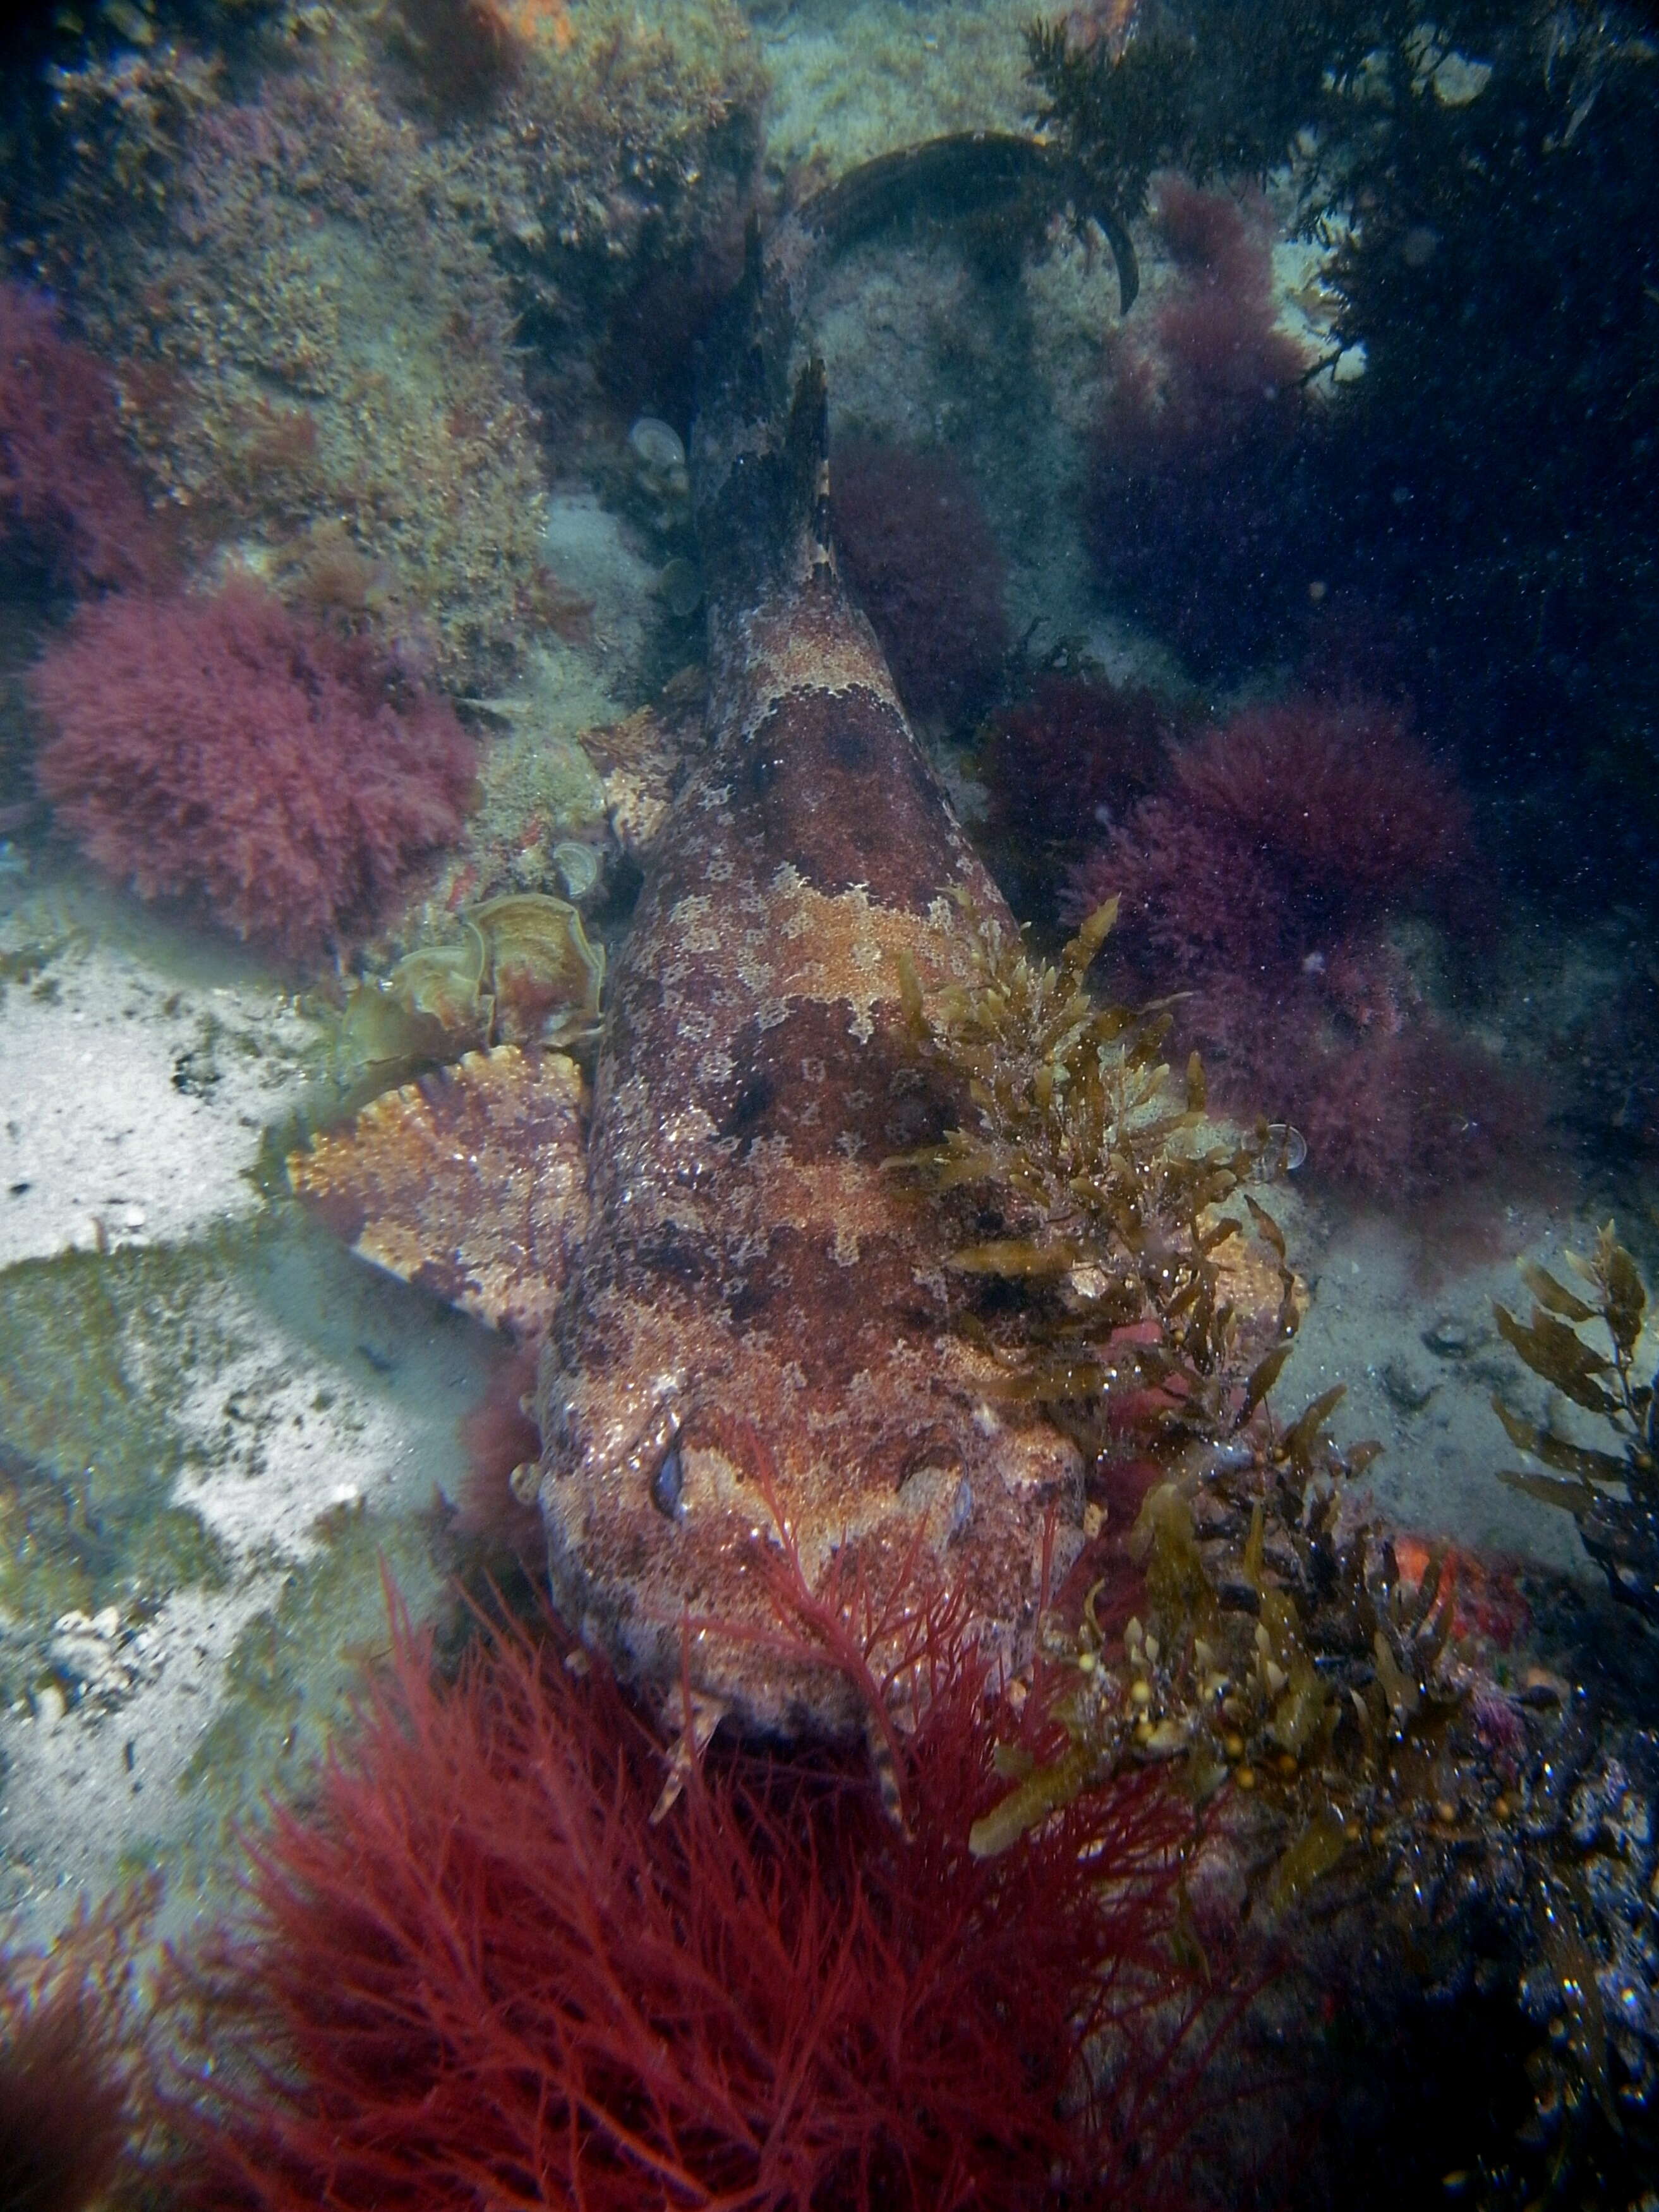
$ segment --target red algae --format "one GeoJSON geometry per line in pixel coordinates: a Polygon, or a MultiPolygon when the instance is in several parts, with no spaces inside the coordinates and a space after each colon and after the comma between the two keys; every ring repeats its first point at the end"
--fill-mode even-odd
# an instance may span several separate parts
{"type": "Polygon", "coordinates": [[[1536,1161],[1543,1143],[1543,1109],[1483,1050],[1434,1015],[1389,931],[1401,919],[1435,914],[1457,921],[1475,905],[1468,888],[1478,870],[1468,804],[1452,774],[1394,709],[1365,699],[1301,696],[1241,711],[1194,744],[1172,749],[1167,786],[1139,801],[1097,853],[1073,869],[1063,911],[1079,917],[1115,891],[1123,894],[1123,941],[1139,984],[1185,992],[1178,1018],[1182,1042],[1202,1052],[1218,1097],[1233,1109],[1291,1120],[1303,1131],[1316,1171],[1342,1186],[1416,1202],[1536,1161]]]}
{"type": "Polygon", "coordinates": [[[15,283],[0,283],[0,543],[19,540],[57,576],[82,592],[155,580],[169,565],[164,533],[152,515],[127,459],[117,413],[114,378],[89,349],[64,336],[47,301],[15,283]]]}
{"type": "Polygon", "coordinates": [[[129,1999],[131,1946],[149,1905],[144,1895],[136,1895],[78,1915],[48,1952],[22,1950],[0,1954],[0,2203],[10,2212],[87,2212],[100,2203],[133,2142],[137,2054],[129,1999]]]}
{"type": "Polygon", "coordinates": [[[1097,423],[1089,495],[1089,540],[1103,581],[1169,639],[1200,671],[1233,670],[1284,641],[1291,613],[1301,614],[1308,579],[1298,553],[1296,461],[1307,422],[1300,348],[1275,325],[1270,241],[1261,207],[1164,178],[1155,221],[1177,270],[1173,286],[1151,317],[1150,341],[1138,331],[1114,333],[1107,348],[1115,378],[1097,423]]]}
{"type": "Polygon", "coordinates": [[[219,926],[300,957],[370,926],[416,860],[457,836],[473,778],[474,751],[447,702],[403,681],[362,641],[341,640],[292,613],[253,582],[234,580],[214,595],[161,599],[122,596],[85,609],[31,672],[31,693],[49,732],[37,759],[38,784],[65,828],[98,866],[146,897],[198,897],[219,926]]]}
{"type": "Polygon", "coordinates": [[[1064,910],[1079,919],[1111,890],[1123,892],[1126,923],[1144,927],[1146,963],[1163,978],[1211,981],[1222,969],[1292,975],[1313,954],[1322,969],[1346,932],[1401,905],[1431,902],[1471,860],[1468,805],[1452,777],[1395,711],[1370,702],[1303,696],[1242,711],[1194,744],[1172,750],[1170,787],[1144,799],[1112,835],[1103,852],[1076,870],[1064,910]]]}
{"type": "Polygon", "coordinates": [[[944,1610],[927,1610],[931,1701],[901,1745],[908,1832],[891,1820],[860,1760],[823,1748],[711,1750],[664,1819],[653,1820],[668,1762],[655,1735],[609,1674],[553,1624],[481,1623],[453,1682],[434,1676],[428,1644],[395,1607],[392,1669],[367,1693],[356,1735],[332,1753],[310,1811],[280,1810],[254,1844],[244,1921],[184,1977],[179,2017],[194,2008],[201,2066],[174,2084],[174,2120],[195,2147],[186,2202],[288,2212],[316,2205],[407,2212],[490,2206],[893,2208],[1059,2203],[1079,2183],[1095,2203],[1168,2203],[1192,2117],[1192,2082],[1214,2039],[1196,2026],[1215,1987],[1180,1961],[1178,1892],[1192,1808],[1156,1771],[1117,1777],[998,1856],[975,1858],[968,1830],[1006,1788],[993,1764],[1000,1702],[944,1610]]]}
{"type": "Polygon", "coordinates": [[[997,714],[983,742],[981,759],[990,793],[989,825],[994,835],[1026,850],[1047,848],[1051,853],[1073,853],[1098,838],[1164,777],[1167,750],[1184,720],[1181,711],[1150,690],[1047,670],[1036,678],[1028,696],[997,714]]]}
{"type": "Polygon", "coordinates": [[[1448,771],[1417,738],[1397,710],[1363,699],[1295,698],[1242,711],[1199,744],[1175,757],[1177,782],[1192,805],[1304,885],[1340,903],[1346,912],[1372,911],[1389,899],[1437,884],[1468,856],[1468,806],[1448,771]]]}

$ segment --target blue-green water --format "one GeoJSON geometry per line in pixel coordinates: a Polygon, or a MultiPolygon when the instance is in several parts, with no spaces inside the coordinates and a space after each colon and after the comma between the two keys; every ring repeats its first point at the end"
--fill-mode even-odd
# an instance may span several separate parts
{"type": "MultiPolygon", "coordinates": [[[[160,1876],[153,1934],[182,1938],[223,1915],[267,1798],[301,1800],[386,1639],[385,1571],[419,1619],[454,1623],[454,1577],[521,1571],[478,1538],[517,1449],[462,1425],[483,1404],[509,1429],[536,1359],[504,1382],[507,1335],[444,1300],[418,1158],[374,1225],[301,1209],[284,1160],[378,1096],[480,1048],[568,1051],[592,1077],[611,968],[699,745],[713,561],[693,522],[699,380],[746,253],[850,175],[879,178],[879,215],[834,237],[802,296],[799,348],[825,362],[836,557],[954,808],[1042,957],[1108,896],[1123,905],[1095,981],[1103,995],[1170,1001],[1169,1064],[1201,1056],[1212,1124],[1253,1137],[1305,1311],[1273,1398],[1282,1429],[1339,1382],[1334,1443],[1380,1443],[1351,1487],[1412,1553],[1449,1544],[1492,1605],[1455,1692],[1565,1712],[1576,1734],[1510,1746],[1505,1808],[1559,1802],[1487,1859],[1492,1783],[1465,1854],[1367,2011],[1365,1899],[1318,1927],[1319,1868],[1276,1892],[1238,1850],[1239,1924],[1284,1916],[1297,1972],[1208,2080],[1224,2101],[1270,2043],[1329,2081],[1304,2184],[1206,2147],[1190,2201],[1320,2203],[1346,2124],[1381,2177],[1359,2202],[1654,2203],[1656,1525],[1648,1330],[1609,1334],[1571,1267],[1608,1221],[1648,1281],[1659,1264],[1659,969],[1655,969],[1659,48],[1638,9],[1206,0],[1081,8],[1043,27],[1004,0],[113,0],[20,19],[0,64],[0,1899],[21,1955],[124,1881],[160,1876]],[[992,188],[975,133],[1042,143],[1018,192],[992,188]],[[1344,2034],[1407,2051],[1366,2103],[1344,2034]],[[1547,1267],[1559,1338],[1505,1336],[1547,1267]],[[1492,2051],[1461,2108],[1443,2078],[1466,2040],[1492,2051]],[[1401,2148],[1399,2103],[1434,2075],[1423,2143],[1401,2148]],[[933,172],[863,166],[949,139],[933,172]]],[[[398,2204],[555,2201],[429,2180],[398,2204]]],[[[1319,1827],[1299,1798],[1265,1864],[1319,1827]]]]}

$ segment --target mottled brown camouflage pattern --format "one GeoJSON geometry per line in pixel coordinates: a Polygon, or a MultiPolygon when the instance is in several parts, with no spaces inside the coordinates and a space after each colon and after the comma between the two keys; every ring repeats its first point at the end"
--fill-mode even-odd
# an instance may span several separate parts
{"type": "Polygon", "coordinates": [[[362,1257],[522,1340],[544,1334],[586,1224],[584,1158],[586,1091],[580,1070],[564,1055],[504,1047],[466,1054],[455,1067],[434,1072],[374,1100],[346,1127],[320,1135],[288,1162],[292,1188],[362,1257]]]}
{"type": "MultiPolygon", "coordinates": [[[[853,1552],[875,1589],[941,1571],[987,1635],[1011,1648],[1036,1616],[1047,1556],[1060,1569],[1079,1540],[1083,1474],[1077,1449],[1041,1415],[1007,1402],[994,1356],[951,1325],[947,1257],[976,1233],[966,1196],[922,1195],[882,1164],[937,1138],[970,1110],[924,1063],[900,1016],[901,955],[927,992],[969,975],[957,893],[1006,922],[1006,912],[907,723],[875,637],[842,587],[828,540],[823,370],[802,361],[795,337],[816,256],[852,216],[834,194],[750,247],[745,282],[703,364],[690,472],[709,612],[709,696],[706,727],[646,859],[646,884],[610,991],[589,1130],[586,1193],[569,1198],[579,1248],[536,1232],[547,1266],[538,1285],[491,1280],[495,1319],[550,1313],[535,1407],[544,1443],[538,1484],[556,1598],[569,1619],[675,1714],[683,1682],[699,1696],[698,1733],[716,1709],[763,1729],[854,1730],[868,1717],[848,1675],[812,1656],[798,1613],[792,1653],[775,1602],[785,1544],[808,1608],[853,1552]]],[[[472,1294],[475,1253],[499,1237],[490,1195],[466,1162],[432,1160],[441,1188],[411,1227],[380,1203],[385,1146],[428,1144],[433,1109],[460,1110],[443,1091],[406,1094],[382,1126],[343,1139],[325,1176],[349,1209],[368,1197],[359,1248],[414,1278],[472,1294]]],[[[520,1160],[503,1185],[516,1219],[538,1177],[520,1160]]],[[[488,1061],[457,1082],[492,1088],[488,1061]]]]}
{"type": "Polygon", "coordinates": [[[764,1727],[842,1726],[855,1719],[847,1684],[741,1632],[777,1626],[765,1557],[778,1532],[756,1476],[766,1466],[811,1585],[845,1544],[857,1544],[878,1583],[916,1543],[962,1585],[988,1630],[1012,1634],[1030,1620],[1039,1594],[1045,1523],[1053,1516],[1063,1558],[1082,1513],[1077,1452],[1047,1424],[998,1404],[992,1362],[947,1325],[945,1258],[963,1237],[963,1218],[884,1172],[882,1162],[937,1137],[963,1110],[924,1071],[899,1015],[899,955],[908,953],[926,990],[960,973],[958,890],[991,914],[1006,912],[904,718],[878,649],[821,544],[805,548],[800,572],[735,624],[716,663],[706,749],[691,767],[661,840],[614,981],[597,1080],[588,1175],[592,1225],[546,1358],[538,1407],[546,1444],[540,1493],[559,1601],[633,1672],[672,1691],[686,1650],[692,1685],[764,1727]]]}

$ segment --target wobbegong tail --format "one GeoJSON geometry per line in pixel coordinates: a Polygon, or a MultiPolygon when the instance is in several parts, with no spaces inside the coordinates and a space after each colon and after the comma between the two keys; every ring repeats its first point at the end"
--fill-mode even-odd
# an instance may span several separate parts
{"type": "Polygon", "coordinates": [[[785,217],[764,240],[752,216],[745,243],[744,273],[702,349],[690,451],[693,504],[711,619],[718,628],[722,611],[753,605],[829,552],[824,482],[825,422],[823,366],[808,356],[799,337],[818,275],[853,246],[908,221],[950,222],[1001,213],[1024,226],[1069,205],[1077,222],[1093,221],[1109,241],[1118,270],[1121,310],[1127,313],[1139,289],[1134,246],[1118,210],[1101,204],[1079,166],[1042,142],[1009,134],[976,132],[950,135],[862,164],[785,217]]]}

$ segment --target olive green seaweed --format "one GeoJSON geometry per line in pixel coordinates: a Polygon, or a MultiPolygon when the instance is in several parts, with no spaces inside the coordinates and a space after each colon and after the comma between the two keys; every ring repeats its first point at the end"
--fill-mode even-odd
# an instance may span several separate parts
{"type": "Polygon", "coordinates": [[[1574,1406],[1607,1424],[1619,1449],[1588,1447],[1561,1433],[1552,1421],[1530,1423],[1495,1396],[1492,1403],[1512,1444],[1550,1471],[1501,1470],[1498,1478],[1513,1489],[1574,1513],[1586,1548],[1601,1567],[1616,1597],[1659,1623],[1659,1376],[1639,1379],[1648,1363],[1638,1357],[1649,1299],[1639,1270],[1607,1223],[1588,1258],[1569,1252],[1565,1260],[1580,1285],[1577,1289],[1534,1263],[1522,1262],[1520,1273],[1534,1302],[1525,1323],[1501,1304],[1493,1309],[1499,1332],[1531,1371],[1574,1406]]]}
{"type": "Polygon", "coordinates": [[[1255,1796],[1278,1836],[1276,1872],[1261,1893],[1264,1912],[1284,1911],[1362,1839],[1378,1863],[1431,1829],[1454,1830],[1495,1796],[1451,1669],[1452,1590],[1436,1554],[1415,1587],[1407,1587],[1389,1539],[1345,1511],[1347,1487],[1377,1448],[1337,1449],[1328,1429],[1343,1390],[1327,1389],[1282,1428],[1265,1405],[1297,1324],[1297,1288],[1279,1224],[1241,1185],[1274,1151],[1267,1125],[1242,1138],[1210,1121],[1196,1055],[1177,1082],[1161,1057],[1170,1012],[1097,1003],[1085,976],[1116,920],[1115,900],[1097,909],[1051,963],[964,900],[967,978],[927,1002],[913,969],[901,972],[902,1008],[918,1048],[968,1097],[974,1122],[891,1165],[939,1194],[966,1188],[1000,1231],[957,1251],[957,1273],[1018,1287],[1001,1334],[970,1310],[962,1317],[1003,1352],[1011,1395],[1042,1406],[1103,1463],[1115,1446],[1107,1413],[1127,1396],[1136,1409],[1135,1447],[1165,1469],[1146,1491],[1128,1544],[1144,1571],[1148,1621],[1130,1620],[1120,1643],[1101,1627],[1091,1594],[1075,1619],[1050,1611],[1038,1626],[1044,1711],[1059,1729],[1052,1755],[999,1760],[1011,1788],[969,1833],[976,1856],[996,1854],[1123,1767],[1170,1765],[1202,1806],[1226,1783],[1255,1796]],[[1249,1224],[1267,1249],[1280,1286],[1269,1349],[1247,1365],[1216,1255],[1249,1224]],[[1217,1209],[1238,1198],[1245,1222],[1217,1209]]]}
{"type": "MultiPolygon", "coordinates": [[[[1095,1000],[1085,979],[1116,919],[1115,899],[1092,913],[1051,963],[1032,956],[1018,936],[964,902],[963,943],[971,980],[944,989],[927,1007],[914,969],[901,962],[901,1001],[912,1038],[973,1107],[973,1123],[887,1166],[920,1178],[935,1194],[969,1188],[999,1232],[961,1245],[951,1262],[959,1277],[1024,1283],[1027,1293],[1012,1337],[969,1305],[961,1325],[988,1333],[1007,1360],[1007,1395],[1039,1405],[1094,1449],[1107,1398],[1136,1389],[1162,1390],[1166,1426],[1218,1433],[1254,1407],[1271,1376],[1240,1370],[1235,1320],[1216,1255],[1242,1232],[1240,1220],[1217,1211],[1260,1166],[1267,1132],[1240,1136],[1206,1119],[1204,1071],[1195,1054],[1177,1085],[1160,1056],[1171,1018],[1167,1003],[1135,1009],[1095,1000]]],[[[1248,1217],[1276,1254],[1283,1290],[1276,1334],[1287,1341],[1295,1327],[1293,1283],[1272,1218],[1252,1203],[1248,1217]]]]}

